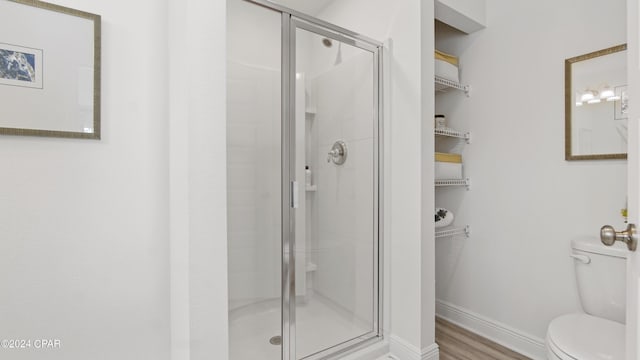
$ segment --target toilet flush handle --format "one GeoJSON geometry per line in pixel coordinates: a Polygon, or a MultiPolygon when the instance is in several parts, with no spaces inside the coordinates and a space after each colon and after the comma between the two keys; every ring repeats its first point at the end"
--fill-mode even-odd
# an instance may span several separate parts
{"type": "Polygon", "coordinates": [[[622,231],[617,232],[612,226],[608,225],[603,226],[600,231],[600,236],[602,243],[608,246],[612,246],[616,241],[620,241],[625,243],[630,251],[635,251],[637,247],[638,240],[638,236],[635,225],[631,223],[629,223],[626,229],[622,231]]]}
{"type": "Polygon", "coordinates": [[[591,261],[590,257],[585,255],[572,254],[569,256],[585,264],[589,264],[591,261]]]}

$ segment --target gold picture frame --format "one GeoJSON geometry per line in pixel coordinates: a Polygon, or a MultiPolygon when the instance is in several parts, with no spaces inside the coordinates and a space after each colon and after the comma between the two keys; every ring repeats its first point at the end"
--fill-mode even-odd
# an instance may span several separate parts
{"type": "MultiPolygon", "coordinates": [[[[564,63],[565,100],[565,160],[592,160],[615,159],[627,159],[627,152],[607,153],[583,153],[576,151],[576,147],[577,140],[574,136],[576,131],[576,127],[574,116],[574,109],[583,105],[582,99],[578,99],[578,94],[576,86],[582,86],[576,83],[580,80],[574,78],[574,66],[585,64],[590,60],[598,59],[598,72],[602,72],[602,68],[608,64],[602,62],[610,55],[617,54],[627,49],[627,43],[596,51],[586,54],[566,59],[564,63]]],[[[611,118],[615,120],[615,114],[614,105],[612,104],[611,118]]],[[[593,90],[596,97],[600,95],[597,90],[593,90]]],[[[618,84],[607,84],[609,88],[618,84]]],[[[626,86],[626,77],[624,80],[626,86]]]]}
{"type": "Polygon", "coordinates": [[[0,96],[3,100],[3,105],[0,109],[0,134],[11,135],[56,137],[86,139],[101,139],[101,16],[94,14],[37,0],[0,0],[0,96]]]}

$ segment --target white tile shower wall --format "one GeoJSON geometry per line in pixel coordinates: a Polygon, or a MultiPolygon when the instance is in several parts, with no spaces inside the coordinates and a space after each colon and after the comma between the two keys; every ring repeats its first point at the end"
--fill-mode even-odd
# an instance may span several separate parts
{"type": "MultiPolygon", "coordinates": [[[[278,13],[245,1],[235,0],[229,2],[230,29],[229,56],[233,61],[228,64],[228,100],[229,178],[229,284],[231,309],[257,301],[280,297],[281,229],[281,190],[280,83],[281,79],[280,66],[280,18],[278,13]]],[[[305,209],[304,167],[305,163],[304,150],[304,121],[305,115],[304,74],[299,74],[297,90],[302,91],[297,97],[296,156],[296,176],[300,185],[299,209],[305,209]]],[[[305,282],[306,254],[304,241],[298,241],[296,248],[297,295],[305,295],[305,282]]],[[[296,223],[297,238],[304,240],[306,217],[298,215],[296,223]]],[[[306,60],[305,41],[299,41],[298,55],[302,63],[306,60]]]]}
{"type": "Polygon", "coordinates": [[[374,215],[373,190],[373,75],[372,55],[364,54],[343,62],[310,81],[311,98],[317,109],[313,125],[318,135],[315,165],[316,182],[318,189],[314,197],[315,208],[313,221],[317,223],[317,234],[311,245],[310,254],[317,267],[314,277],[314,291],[336,303],[362,320],[370,320],[374,296],[372,284],[373,266],[373,219],[374,215]],[[346,142],[348,149],[348,159],[341,167],[327,161],[327,154],[334,142],[340,139],[346,142]]]}
{"type": "Polygon", "coordinates": [[[229,289],[230,309],[253,302],[280,297],[281,220],[280,151],[281,128],[280,123],[280,71],[242,64],[230,61],[227,66],[228,90],[228,125],[227,129],[228,149],[228,203],[229,289]]]}
{"type": "Polygon", "coordinates": [[[229,0],[227,4],[228,23],[227,102],[227,156],[228,184],[227,188],[228,214],[228,257],[229,301],[230,311],[252,303],[280,297],[281,259],[281,71],[280,67],[281,49],[281,17],[278,13],[243,0],[229,0]]]}
{"type": "Polygon", "coordinates": [[[296,73],[295,100],[295,111],[294,118],[296,123],[295,130],[295,178],[298,184],[298,207],[295,214],[295,256],[294,261],[295,265],[296,291],[296,296],[304,297],[306,293],[307,270],[307,244],[306,229],[308,225],[307,218],[307,201],[305,180],[306,174],[305,170],[306,162],[306,140],[307,136],[306,121],[306,111],[305,78],[302,74],[296,73]]]}
{"type": "Polygon", "coordinates": [[[471,130],[474,143],[466,146],[463,155],[466,171],[473,179],[471,191],[451,190],[438,195],[443,205],[450,206],[460,222],[472,224],[472,236],[468,239],[441,239],[436,242],[437,298],[542,340],[550,320],[561,314],[580,310],[574,280],[572,260],[568,257],[571,237],[582,234],[597,236],[599,227],[608,222],[619,227],[623,221],[618,211],[625,206],[626,186],[626,162],[617,160],[572,162],[564,161],[564,59],[626,42],[625,0],[609,1],[604,9],[600,1],[555,1],[515,2],[507,0],[487,0],[487,29],[468,36],[448,36],[437,40],[438,49],[460,56],[462,81],[473,86],[471,98],[460,95],[439,95],[437,112],[446,114],[453,127],[471,130]]]}

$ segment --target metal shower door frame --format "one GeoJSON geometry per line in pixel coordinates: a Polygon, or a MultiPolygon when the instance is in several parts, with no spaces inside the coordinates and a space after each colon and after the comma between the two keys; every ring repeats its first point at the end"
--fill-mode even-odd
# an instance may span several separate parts
{"type": "MultiPolygon", "coordinates": [[[[381,198],[380,194],[381,156],[380,138],[382,129],[381,116],[381,45],[348,36],[325,25],[316,24],[311,21],[291,15],[289,24],[287,28],[289,32],[287,49],[283,51],[283,59],[286,51],[289,69],[283,68],[283,73],[288,81],[283,83],[288,85],[288,98],[287,107],[282,108],[286,113],[284,126],[289,129],[289,141],[291,150],[295,141],[295,130],[296,58],[296,32],[300,29],[337,41],[353,46],[372,53],[374,64],[374,87],[375,91],[373,112],[374,116],[374,140],[374,201],[373,222],[375,231],[373,240],[374,246],[373,293],[373,330],[370,332],[305,357],[304,360],[311,360],[330,359],[337,355],[362,346],[370,341],[379,341],[382,335],[381,316],[381,278],[380,274],[382,258],[380,252],[381,247],[380,236],[381,232],[380,221],[381,208],[379,202],[381,198]]],[[[283,299],[290,307],[289,319],[295,319],[289,324],[290,346],[291,354],[295,354],[295,320],[296,298],[290,294],[295,294],[295,256],[291,256],[289,266],[289,279],[293,280],[293,288],[286,291],[290,296],[283,299]]],[[[294,250],[295,246],[295,208],[290,208],[289,220],[293,222],[287,227],[291,230],[290,237],[294,240],[289,242],[290,248],[282,253],[295,254],[294,250]]],[[[289,182],[293,184],[296,180],[295,168],[289,167],[289,182]]],[[[295,164],[295,149],[289,156],[290,164],[295,164]]],[[[282,311],[287,311],[284,305],[282,311]]],[[[288,359],[284,360],[295,360],[295,358],[288,359]]]]}
{"type": "Polygon", "coordinates": [[[297,202],[295,193],[298,189],[295,171],[296,151],[295,97],[296,91],[296,29],[302,29],[373,53],[374,69],[374,135],[374,209],[373,213],[374,239],[373,320],[373,331],[304,358],[306,360],[331,359],[340,354],[361,348],[381,340],[383,335],[382,318],[382,270],[383,256],[382,251],[383,177],[383,150],[382,146],[383,130],[382,72],[383,44],[367,37],[266,0],[244,0],[282,13],[282,143],[282,267],[281,285],[282,317],[282,360],[296,360],[296,316],[295,231],[297,202]]]}

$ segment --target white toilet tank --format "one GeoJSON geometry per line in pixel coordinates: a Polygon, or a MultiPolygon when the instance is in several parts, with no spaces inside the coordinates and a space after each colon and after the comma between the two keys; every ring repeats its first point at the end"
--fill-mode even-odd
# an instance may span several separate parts
{"type": "Polygon", "coordinates": [[[610,247],[604,246],[598,237],[589,236],[572,239],[572,255],[574,259],[576,279],[581,303],[584,311],[588,314],[618,322],[624,324],[626,309],[626,259],[628,251],[625,245],[621,243],[617,243],[610,247]]]}

